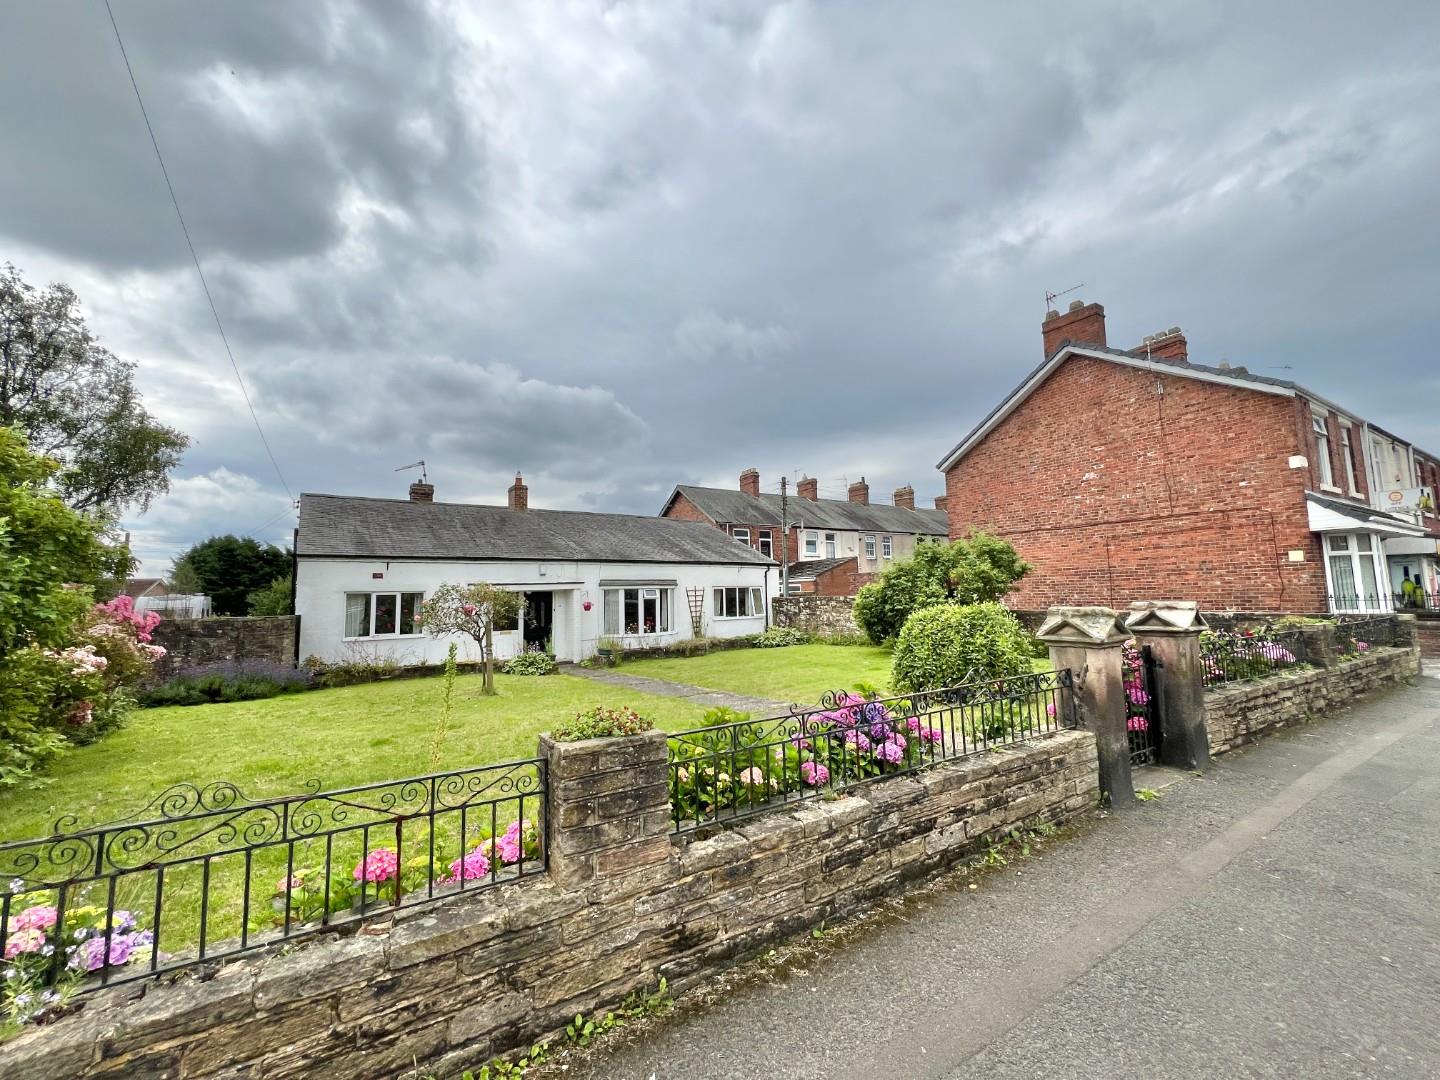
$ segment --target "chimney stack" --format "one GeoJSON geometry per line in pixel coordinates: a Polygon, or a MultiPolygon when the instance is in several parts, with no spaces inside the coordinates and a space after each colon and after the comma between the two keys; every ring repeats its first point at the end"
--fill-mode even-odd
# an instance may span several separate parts
{"type": "Polygon", "coordinates": [[[797,481],[796,488],[797,497],[814,502],[818,500],[818,479],[806,477],[797,481]]]}
{"type": "Polygon", "coordinates": [[[1150,359],[1177,362],[1188,362],[1188,351],[1187,340],[1179,327],[1172,328],[1146,336],[1139,348],[1134,351],[1146,354],[1150,359]]]}
{"type": "Polygon", "coordinates": [[[934,497],[934,507],[936,510],[945,511],[947,510],[947,496],[942,495],[934,497]]]}
{"type": "Polygon", "coordinates": [[[1064,315],[1054,310],[1048,311],[1042,327],[1045,357],[1052,356],[1066,343],[1082,346],[1088,345],[1102,347],[1106,346],[1104,307],[1096,303],[1086,304],[1079,300],[1075,300],[1064,315]]]}
{"type": "Polygon", "coordinates": [[[420,502],[429,503],[433,502],[434,486],[427,482],[416,482],[409,485],[409,500],[413,502],[420,502]]]}
{"type": "Polygon", "coordinates": [[[869,488],[863,476],[858,482],[852,483],[848,486],[847,493],[848,501],[862,505],[869,505],[869,488]]]}
{"type": "Polygon", "coordinates": [[[748,468],[739,475],[739,489],[743,494],[753,497],[758,497],[760,493],[760,476],[756,468],[748,468]]]}
{"type": "Polygon", "coordinates": [[[912,485],[906,485],[895,490],[893,497],[893,502],[895,506],[913,510],[915,507],[915,492],[912,485]]]}
{"type": "Polygon", "coordinates": [[[508,490],[508,508],[513,511],[524,511],[528,509],[528,488],[524,483],[521,475],[518,470],[514,482],[508,490]]]}

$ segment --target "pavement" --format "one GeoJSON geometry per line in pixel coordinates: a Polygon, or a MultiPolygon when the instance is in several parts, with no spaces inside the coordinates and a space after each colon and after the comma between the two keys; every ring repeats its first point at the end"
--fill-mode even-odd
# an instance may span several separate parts
{"type": "Polygon", "coordinates": [[[558,666],[562,674],[665,697],[681,698],[712,707],[724,707],[751,713],[758,719],[787,714],[792,710],[790,705],[777,701],[682,683],[635,675],[604,668],[588,668],[569,663],[558,666]]]}
{"type": "Polygon", "coordinates": [[[728,1080],[732,1078],[933,1078],[937,1080],[1045,1080],[1212,1078],[1435,1078],[1440,1069],[1440,680],[1430,678],[1218,759],[1202,778],[1170,772],[1157,799],[1085,822],[1072,839],[1046,844],[1042,855],[984,874],[973,891],[962,883],[904,906],[904,914],[811,964],[745,986],[702,1009],[684,1008],[640,1042],[568,1067],[567,1076],[630,1080],[728,1080]]]}

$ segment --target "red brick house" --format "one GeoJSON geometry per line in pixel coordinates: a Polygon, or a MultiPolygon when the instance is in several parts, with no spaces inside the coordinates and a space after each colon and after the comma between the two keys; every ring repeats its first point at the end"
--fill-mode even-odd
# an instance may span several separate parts
{"type": "Polygon", "coordinates": [[[893,504],[872,504],[865,478],[849,485],[846,500],[820,499],[815,478],[799,479],[783,510],[786,526],[782,529],[781,495],[761,492],[759,470],[748,469],[740,475],[738,490],[685,485],[676,486],[661,511],[661,516],[709,523],[765,556],[789,563],[796,577],[790,592],[818,592],[824,595],[851,595],[893,560],[909,557],[918,541],[945,538],[949,525],[944,509],[916,509],[914,489],[908,485],[894,491],[893,504]],[[816,564],[826,563],[824,570],[816,573],[816,564]]]}
{"type": "Polygon", "coordinates": [[[1399,491],[1413,497],[1427,483],[1434,505],[1435,460],[1294,382],[1252,374],[1246,368],[1192,363],[1178,327],[1147,338],[1136,350],[1108,347],[1102,306],[1077,302],[1064,315],[1051,311],[1043,324],[1045,361],[937,464],[944,474],[952,538],[975,526],[1003,535],[1036,567],[1011,600],[1016,607],[1039,608],[1056,603],[1124,605],[1135,599],[1197,598],[1206,609],[1287,612],[1392,610],[1402,582],[1396,559],[1408,559],[1430,593],[1440,593],[1436,572],[1440,519],[1422,512],[1384,513],[1399,491]]]}

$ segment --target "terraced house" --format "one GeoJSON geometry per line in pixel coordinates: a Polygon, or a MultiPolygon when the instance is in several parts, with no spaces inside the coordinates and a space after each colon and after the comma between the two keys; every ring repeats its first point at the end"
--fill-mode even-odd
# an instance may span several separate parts
{"type": "Polygon", "coordinates": [[[1040,608],[1057,603],[1127,604],[1136,599],[1169,596],[1196,598],[1209,610],[1368,613],[1440,601],[1440,519],[1436,515],[1437,459],[1348,409],[1294,382],[1254,374],[1242,366],[1194,363],[1179,327],[1149,336],[1135,349],[1108,346],[1102,305],[1076,302],[1063,314],[1051,310],[1042,326],[1045,360],[937,464],[945,476],[952,537],[978,525],[1010,540],[1035,569],[1012,598],[1017,607],[1040,608]]]}
{"type": "Polygon", "coordinates": [[[911,554],[917,542],[946,538],[949,523],[940,498],[935,509],[915,508],[915,489],[907,485],[894,491],[892,504],[871,504],[869,484],[863,478],[848,485],[846,500],[820,499],[817,479],[804,477],[797,482],[795,492],[783,501],[778,493],[762,493],[759,470],[751,468],[740,474],[738,490],[686,485],[676,487],[660,512],[662,517],[707,523],[765,556],[788,561],[789,592],[852,595],[884,567],[911,554]]]}

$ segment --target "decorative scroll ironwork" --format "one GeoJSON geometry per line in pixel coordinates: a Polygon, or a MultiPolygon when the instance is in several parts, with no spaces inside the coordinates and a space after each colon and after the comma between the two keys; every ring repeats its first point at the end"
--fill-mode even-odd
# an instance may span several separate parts
{"type": "MultiPolygon", "coordinates": [[[[298,795],[253,800],[232,783],[178,784],[159,794],[136,815],[81,828],[74,814],[58,818],[51,836],[0,844],[0,956],[6,956],[7,939],[40,921],[55,961],[55,975],[75,964],[76,944],[103,933],[104,940],[81,959],[98,955],[97,984],[119,982],[252,949],[362,917],[375,909],[427,902],[456,891],[486,887],[544,870],[545,760],[528,760],[329,790],[311,780],[298,795]],[[127,944],[125,960],[115,959],[109,944],[142,933],[145,956],[127,944]]],[[[34,958],[16,947],[16,963],[31,964],[34,958]]],[[[44,947],[32,934],[23,943],[44,947]]]]}
{"type": "Polygon", "coordinates": [[[792,705],[788,715],[762,720],[747,720],[676,733],[669,741],[668,767],[674,828],[678,832],[742,818],[888,776],[912,772],[942,761],[962,758],[1077,725],[1077,711],[1070,670],[998,679],[978,679],[951,687],[883,698],[839,690],[823,693],[817,706],[792,705]]]}

